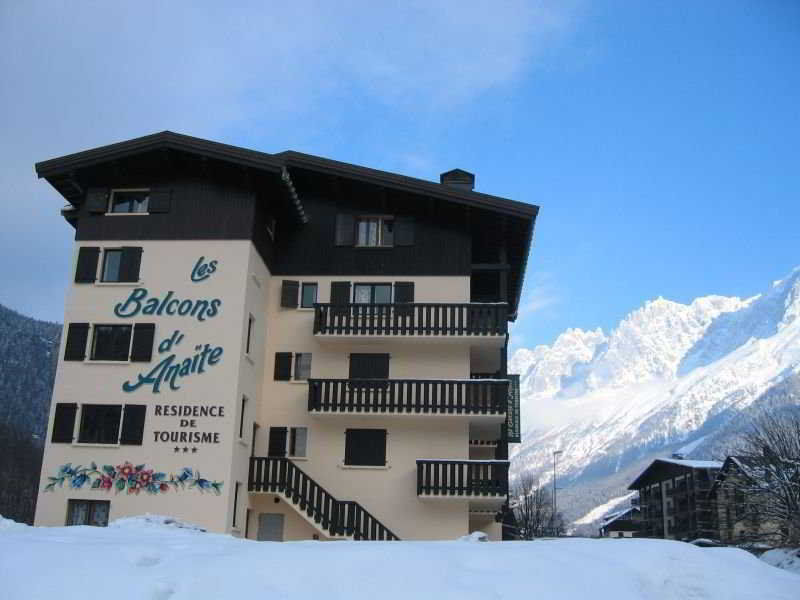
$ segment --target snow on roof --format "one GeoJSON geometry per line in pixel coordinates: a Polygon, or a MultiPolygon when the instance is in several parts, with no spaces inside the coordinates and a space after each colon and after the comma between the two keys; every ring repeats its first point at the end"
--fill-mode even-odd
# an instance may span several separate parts
{"type": "Polygon", "coordinates": [[[658,461],[676,464],[692,468],[721,468],[723,463],[718,461],[709,461],[685,459],[667,458],[658,458],[657,461],[658,461]]]}

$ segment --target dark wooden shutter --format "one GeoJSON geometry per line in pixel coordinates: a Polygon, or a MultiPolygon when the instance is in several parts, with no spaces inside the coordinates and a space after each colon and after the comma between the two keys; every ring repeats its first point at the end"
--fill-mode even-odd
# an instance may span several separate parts
{"type": "Polygon", "coordinates": [[[268,456],[275,457],[286,457],[287,432],[287,427],[270,427],[268,446],[268,456]]]}
{"type": "Polygon", "coordinates": [[[297,308],[298,304],[299,283],[298,281],[284,280],[282,282],[281,297],[281,307],[290,308],[297,308]]]}
{"type": "Polygon", "coordinates": [[[103,214],[107,212],[109,199],[108,189],[104,188],[92,188],[87,191],[85,203],[86,202],[87,213],[95,214],[103,214]]]}
{"type": "Polygon", "coordinates": [[[123,414],[122,427],[119,443],[122,445],[142,445],[145,419],[146,413],[146,405],[125,405],[123,414]]]}
{"type": "Polygon", "coordinates": [[[354,353],[350,355],[350,370],[349,375],[351,379],[388,379],[389,375],[389,363],[390,355],[383,353],[354,353]]]}
{"type": "Polygon", "coordinates": [[[337,214],[336,219],[335,246],[352,246],[355,242],[355,219],[353,215],[341,214],[337,214]]]}
{"type": "Polygon", "coordinates": [[[96,281],[97,267],[100,249],[99,247],[81,247],[79,250],[75,276],[75,283],[93,283],[96,281]]]}
{"type": "Polygon", "coordinates": [[[397,217],[395,220],[394,235],[394,246],[409,246],[414,245],[414,221],[412,217],[397,217]]]}
{"type": "MultiPolygon", "coordinates": [[[[394,300],[395,304],[409,304],[414,302],[414,282],[395,282],[394,287],[394,300]]],[[[398,317],[412,317],[413,315],[414,308],[410,306],[396,306],[395,309],[398,317]]]]}
{"type": "Polygon", "coordinates": [[[280,381],[287,381],[291,379],[291,370],[292,358],[293,356],[291,352],[279,352],[275,354],[274,379],[280,381]]]}
{"type": "Polygon", "coordinates": [[[131,362],[149,362],[152,358],[153,344],[154,340],[155,324],[149,323],[138,323],[134,325],[132,346],[130,358],[131,362]]]}
{"type": "Polygon", "coordinates": [[[65,361],[84,361],[86,354],[86,347],[88,338],[89,328],[89,323],[70,323],[68,327],[64,358],[65,361]]]}
{"type": "Polygon", "coordinates": [[[73,403],[58,403],[56,406],[51,441],[53,443],[72,443],[73,437],[74,426],[77,410],[77,404],[73,403]]]}
{"type": "Polygon", "coordinates": [[[337,305],[345,305],[350,303],[350,295],[351,283],[348,281],[336,281],[331,282],[330,293],[330,303],[337,305]]]}
{"type": "Polygon", "coordinates": [[[119,279],[120,282],[139,282],[142,247],[122,247],[119,279]]]}
{"type": "Polygon", "coordinates": [[[347,316],[349,312],[348,304],[350,303],[350,295],[351,283],[347,281],[336,281],[331,282],[330,291],[330,303],[334,305],[331,312],[333,316],[347,316]]]}
{"type": "Polygon", "coordinates": [[[171,211],[172,193],[172,189],[151,189],[149,193],[148,204],[148,212],[152,214],[167,213],[171,211]]]}
{"type": "Polygon", "coordinates": [[[345,431],[346,436],[345,445],[345,464],[350,465],[379,466],[385,466],[386,462],[386,430],[378,429],[349,429],[345,431]]]}

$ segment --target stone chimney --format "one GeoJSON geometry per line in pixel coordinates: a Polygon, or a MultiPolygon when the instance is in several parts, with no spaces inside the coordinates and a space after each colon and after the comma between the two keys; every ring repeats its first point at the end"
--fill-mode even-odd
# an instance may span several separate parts
{"type": "Polygon", "coordinates": [[[440,183],[462,189],[471,191],[474,190],[475,179],[475,175],[461,169],[455,169],[445,172],[440,175],[440,183]]]}

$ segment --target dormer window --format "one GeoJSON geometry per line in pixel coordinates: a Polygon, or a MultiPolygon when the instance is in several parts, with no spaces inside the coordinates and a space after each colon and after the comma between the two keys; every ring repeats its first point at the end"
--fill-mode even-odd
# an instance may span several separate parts
{"type": "Polygon", "coordinates": [[[148,212],[149,196],[149,190],[112,190],[111,195],[109,213],[131,213],[140,214],[148,212]]]}
{"type": "Polygon", "coordinates": [[[377,216],[375,217],[360,217],[356,219],[356,245],[362,247],[390,247],[394,245],[394,218],[389,216],[377,216]]]}

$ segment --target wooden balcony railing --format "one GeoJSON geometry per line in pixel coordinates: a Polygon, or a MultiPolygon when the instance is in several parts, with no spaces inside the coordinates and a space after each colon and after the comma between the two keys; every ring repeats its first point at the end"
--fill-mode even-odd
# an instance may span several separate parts
{"type": "Polygon", "coordinates": [[[417,459],[417,494],[421,496],[504,497],[508,494],[508,479],[509,461],[487,460],[455,460],[417,459]]]}
{"type": "Polygon", "coordinates": [[[310,379],[308,383],[308,412],[321,414],[348,413],[431,414],[474,415],[505,415],[508,407],[509,380],[425,380],[397,379],[310,379]]]}
{"type": "Polygon", "coordinates": [[[303,512],[331,536],[343,535],[350,536],[356,540],[396,540],[400,539],[357,502],[338,500],[290,460],[282,457],[250,457],[248,492],[261,492],[282,493],[299,511],[303,512]]]}
{"type": "Polygon", "coordinates": [[[433,303],[385,304],[322,304],[315,305],[314,334],[329,335],[397,336],[504,336],[508,329],[508,305],[504,303],[498,304],[465,303],[459,304],[433,303]]]}

